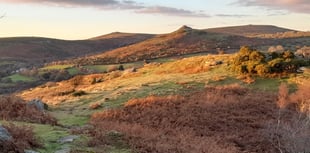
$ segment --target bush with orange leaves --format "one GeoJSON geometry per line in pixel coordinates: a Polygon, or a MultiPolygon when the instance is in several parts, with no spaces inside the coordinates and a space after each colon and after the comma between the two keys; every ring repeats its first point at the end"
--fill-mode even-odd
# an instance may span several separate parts
{"type": "Polygon", "coordinates": [[[30,149],[42,147],[42,145],[35,136],[33,130],[32,132],[32,127],[28,126],[18,126],[11,123],[3,125],[4,128],[8,130],[12,137],[12,140],[3,142],[0,141],[0,153],[23,153],[25,149],[30,149]]]}
{"type": "Polygon", "coordinates": [[[181,96],[156,97],[152,96],[141,99],[135,99],[128,101],[123,109],[112,110],[94,114],[91,119],[91,123],[95,128],[88,132],[93,138],[89,145],[110,145],[107,135],[110,131],[118,131],[124,135],[123,139],[128,142],[134,152],[143,153],[218,153],[257,152],[268,152],[272,153],[276,151],[264,134],[263,130],[268,120],[273,120],[276,116],[277,107],[275,102],[277,98],[275,94],[260,92],[242,88],[238,86],[226,86],[222,87],[208,87],[202,92],[181,96]]]}
{"type": "Polygon", "coordinates": [[[35,123],[40,123],[56,125],[57,123],[56,119],[46,112],[39,111],[36,107],[32,106],[28,106],[26,102],[23,100],[17,97],[13,96],[0,96],[0,120],[10,120],[23,121],[35,123]]]}

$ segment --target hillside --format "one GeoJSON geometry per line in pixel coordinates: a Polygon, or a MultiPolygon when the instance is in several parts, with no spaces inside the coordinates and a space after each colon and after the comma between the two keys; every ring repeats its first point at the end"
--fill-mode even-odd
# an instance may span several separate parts
{"type": "Polygon", "coordinates": [[[153,59],[164,57],[175,56],[187,54],[200,53],[202,52],[207,53],[217,53],[217,49],[222,49],[228,52],[233,52],[239,49],[239,47],[244,45],[259,46],[271,45],[272,41],[265,39],[248,38],[240,36],[235,36],[224,34],[211,32],[207,32],[202,30],[193,29],[186,26],[184,26],[179,29],[171,33],[166,34],[158,35],[153,38],[143,41],[139,43],[116,49],[108,52],[85,58],[80,58],[70,62],[77,63],[84,65],[87,64],[101,64],[122,63],[153,59]]]}
{"type": "Polygon", "coordinates": [[[287,32],[291,31],[295,31],[297,30],[293,30],[279,27],[270,25],[246,25],[242,26],[234,26],[228,27],[210,28],[205,30],[205,31],[210,32],[220,33],[233,35],[248,36],[252,36],[266,34],[273,34],[287,32]]]}
{"type": "MultiPolygon", "coordinates": [[[[37,148],[41,152],[54,152],[62,149],[68,145],[59,143],[58,139],[69,135],[80,136],[73,142],[69,142],[72,152],[117,152],[124,153],[135,152],[139,153],[150,152],[162,153],[171,152],[202,153],[206,152],[215,153],[219,152],[236,153],[246,152],[269,153],[277,152],[277,148],[273,145],[274,141],[273,136],[279,134],[283,145],[283,149],[290,149],[291,135],[286,129],[295,130],[302,130],[297,136],[308,136],[309,128],[300,129],[299,123],[292,122],[294,115],[301,117],[296,106],[291,109],[282,109],[280,117],[277,92],[279,85],[284,82],[288,83],[291,91],[295,91],[299,83],[307,85],[309,81],[309,73],[300,73],[282,78],[265,78],[249,76],[241,76],[229,70],[228,64],[234,56],[227,54],[223,55],[216,55],[200,56],[180,59],[165,63],[150,63],[135,71],[130,70],[88,75],[80,75],[65,81],[57,82],[50,82],[21,92],[17,95],[27,101],[38,98],[47,103],[50,109],[48,113],[55,117],[61,126],[33,125],[36,133],[38,133],[44,144],[44,148],[37,148]],[[280,131],[274,131],[279,123],[278,118],[286,122],[281,123],[280,131]],[[213,65],[209,64],[220,60],[223,64],[213,65]],[[255,81],[248,82],[248,78],[255,81]]],[[[303,97],[309,98],[309,86],[303,92],[303,97]]],[[[302,140],[299,144],[309,143],[309,141],[303,141],[303,137],[299,137],[294,139],[302,140]]]]}
{"type": "Polygon", "coordinates": [[[9,59],[13,58],[16,59],[20,59],[38,62],[45,61],[61,60],[74,57],[84,56],[89,54],[93,54],[113,49],[135,43],[142,41],[151,37],[151,35],[139,34],[134,35],[125,37],[118,35],[112,35],[110,34],[99,39],[83,40],[78,40],[72,41],[55,39],[35,37],[22,37],[4,38],[0,38],[0,57],[5,59],[9,59]]]}
{"type": "MultiPolygon", "coordinates": [[[[93,65],[123,63],[147,60],[173,56],[198,53],[205,53],[214,54],[223,51],[226,53],[232,53],[239,49],[242,46],[250,46],[261,49],[261,48],[265,49],[273,45],[282,45],[289,50],[295,50],[297,46],[303,46],[309,44],[309,36],[301,34],[295,31],[291,31],[288,29],[271,26],[254,26],[250,25],[248,26],[242,26],[221,28],[204,30],[199,30],[184,26],[177,30],[171,33],[159,35],[147,40],[131,45],[123,47],[107,52],[96,55],[64,62],[65,63],[85,65],[93,65]],[[249,35],[255,35],[260,33],[260,37],[249,37],[249,35]],[[289,34],[289,36],[285,35],[289,34]]],[[[122,36],[127,34],[118,34],[122,36]]]]}

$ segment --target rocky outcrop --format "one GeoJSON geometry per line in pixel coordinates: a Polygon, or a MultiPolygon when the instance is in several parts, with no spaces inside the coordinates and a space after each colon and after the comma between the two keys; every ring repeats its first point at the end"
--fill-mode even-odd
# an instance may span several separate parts
{"type": "Polygon", "coordinates": [[[36,108],[41,111],[49,110],[48,109],[48,105],[39,99],[34,99],[30,101],[26,104],[29,106],[35,107],[36,108]]]}
{"type": "Polygon", "coordinates": [[[13,138],[12,137],[8,131],[6,130],[8,129],[6,129],[0,125],[0,141],[9,141],[13,138]]]}

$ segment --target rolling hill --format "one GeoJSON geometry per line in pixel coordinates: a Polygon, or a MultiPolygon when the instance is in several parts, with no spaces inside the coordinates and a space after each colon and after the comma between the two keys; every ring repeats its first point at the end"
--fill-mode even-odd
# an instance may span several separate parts
{"type": "Polygon", "coordinates": [[[296,30],[293,30],[279,27],[270,25],[245,25],[241,26],[234,26],[228,27],[210,28],[204,31],[211,32],[226,34],[233,35],[248,36],[252,36],[264,34],[273,34],[287,32],[292,31],[296,32],[296,30]]]}
{"type": "Polygon", "coordinates": [[[260,34],[264,33],[269,34],[274,34],[278,32],[289,31],[289,29],[280,28],[273,26],[243,26],[222,28],[205,30],[194,29],[184,26],[179,29],[171,33],[159,35],[147,40],[131,45],[115,49],[111,51],[96,55],[83,58],[79,58],[68,62],[83,65],[96,64],[108,64],[132,62],[153,59],[164,57],[174,56],[197,53],[216,53],[220,50],[223,50],[227,53],[235,52],[237,50],[242,46],[248,45],[259,48],[266,47],[273,45],[287,45],[288,49],[290,46],[293,50],[296,45],[306,45],[309,41],[308,37],[300,39],[299,37],[293,38],[283,38],[279,39],[269,38],[264,38],[248,37],[245,35],[260,34]]]}
{"type": "Polygon", "coordinates": [[[101,52],[136,43],[147,39],[152,37],[152,35],[142,34],[127,34],[126,36],[114,33],[105,35],[95,38],[86,40],[74,40],[72,41],[47,38],[35,37],[20,37],[4,38],[0,38],[0,57],[3,59],[11,59],[28,61],[34,63],[48,62],[56,60],[62,60],[70,58],[83,56],[90,55],[101,52]]]}

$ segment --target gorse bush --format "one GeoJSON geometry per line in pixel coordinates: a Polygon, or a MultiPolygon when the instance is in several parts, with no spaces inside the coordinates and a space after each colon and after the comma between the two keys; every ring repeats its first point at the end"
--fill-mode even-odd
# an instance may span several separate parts
{"type": "Polygon", "coordinates": [[[309,61],[308,61],[301,59],[296,59],[293,53],[289,51],[281,52],[275,52],[267,53],[265,54],[249,47],[242,47],[236,55],[233,60],[231,66],[232,70],[233,70],[239,73],[248,74],[256,74],[260,76],[267,76],[268,74],[281,73],[292,73],[297,71],[299,67],[309,65],[309,61]]]}

